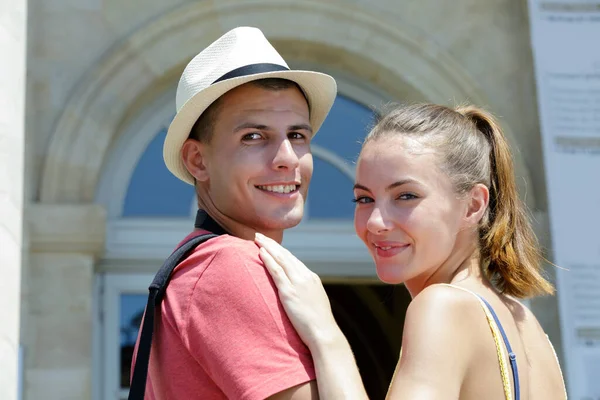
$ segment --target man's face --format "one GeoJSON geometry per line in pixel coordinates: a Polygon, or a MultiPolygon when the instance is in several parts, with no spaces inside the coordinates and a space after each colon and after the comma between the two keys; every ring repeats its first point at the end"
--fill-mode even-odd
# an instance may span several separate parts
{"type": "Polygon", "coordinates": [[[220,100],[213,131],[212,138],[209,143],[202,144],[202,159],[205,166],[205,174],[198,184],[198,192],[201,202],[215,213],[218,220],[220,215],[233,222],[261,232],[282,230],[295,226],[301,221],[313,168],[313,163],[310,147],[312,132],[309,120],[309,111],[306,99],[296,87],[279,90],[264,89],[250,83],[241,86],[225,94],[220,100]]]}

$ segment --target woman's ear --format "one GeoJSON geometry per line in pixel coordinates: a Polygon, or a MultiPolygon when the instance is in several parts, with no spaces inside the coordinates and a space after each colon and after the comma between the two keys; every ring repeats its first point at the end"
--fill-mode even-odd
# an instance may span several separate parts
{"type": "Polygon", "coordinates": [[[188,171],[195,179],[196,181],[203,182],[207,181],[209,177],[207,169],[207,146],[199,141],[194,139],[187,139],[182,146],[181,153],[182,160],[188,171]]]}
{"type": "Polygon", "coordinates": [[[467,223],[474,226],[478,225],[483,217],[487,209],[489,202],[489,190],[486,185],[480,184],[476,184],[470,191],[468,200],[467,211],[465,218],[467,223]]]}

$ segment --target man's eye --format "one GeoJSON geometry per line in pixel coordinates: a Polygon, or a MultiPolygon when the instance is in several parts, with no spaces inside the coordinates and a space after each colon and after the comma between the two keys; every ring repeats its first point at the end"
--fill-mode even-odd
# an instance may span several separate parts
{"type": "Polygon", "coordinates": [[[261,135],[258,133],[247,133],[249,134],[245,134],[242,138],[243,141],[248,141],[257,140],[261,139],[261,135]]]}
{"type": "Polygon", "coordinates": [[[298,132],[293,132],[288,135],[288,138],[297,140],[301,140],[306,138],[306,136],[305,135],[298,132]]]}

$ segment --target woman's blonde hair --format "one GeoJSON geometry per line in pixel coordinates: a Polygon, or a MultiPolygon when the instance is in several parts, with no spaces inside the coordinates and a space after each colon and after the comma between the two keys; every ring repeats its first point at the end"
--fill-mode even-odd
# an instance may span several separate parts
{"type": "Polygon", "coordinates": [[[457,192],[463,194],[478,184],[487,185],[490,195],[488,208],[481,221],[479,229],[479,247],[484,275],[502,292],[520,298],[553,293],[554,288],[541,274],[541,252],[523,204],[518,195],[511,152],[502,129],[494,117],[486,111],[474,106],[460,106],[454,109],[435,104],[418,104],[398,107],[386,114],[369,133],[363,145],[378,139],[397,135],[415,138],[435,150],[440,157],[440,166],[452,181],[457,192]]]}

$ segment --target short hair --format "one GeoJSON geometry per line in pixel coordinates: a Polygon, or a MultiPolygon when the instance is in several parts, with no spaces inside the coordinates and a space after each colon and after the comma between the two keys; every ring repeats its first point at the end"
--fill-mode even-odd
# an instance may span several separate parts
{"type": "MultiPolygon", "coordinates": [[[[200,116],[195,123],[190,132],[189,138],[197,140],[204,143],[210,143],[211,140],[214,133],[214,128],[221,109],[222,101],[222,97],[220,97],[211,104],[200,116]]],[[[246,83],[260,88],[273,91],[286,90],[284,89],[296,88],[307,98],[300,86],[295,82],[286,79],[278,78],[266,78],[253,81],[246,83]]]]}

